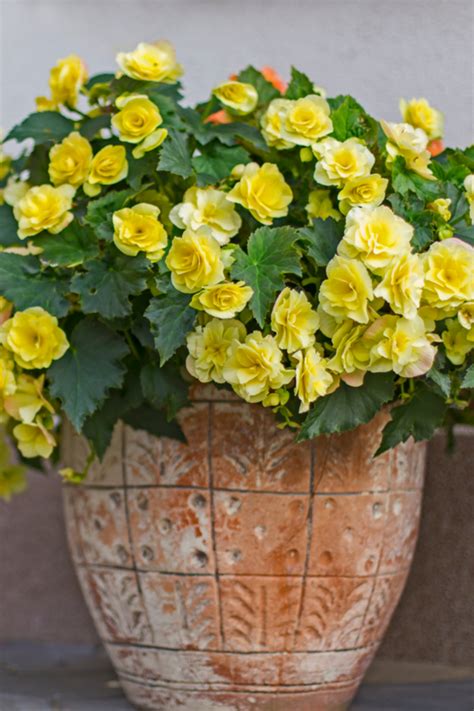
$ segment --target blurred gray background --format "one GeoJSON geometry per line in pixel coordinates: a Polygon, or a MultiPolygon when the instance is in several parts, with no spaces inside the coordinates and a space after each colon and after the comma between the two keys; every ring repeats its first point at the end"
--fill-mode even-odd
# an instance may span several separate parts
{"type": "MultiPolygon", "coordinates": [[[[46,93],[49,68],[61,57],[73,52],[84,56],[91,73],[113,69],[116,51],[132,49],[139,41],[167,38],[173,42],[186,69],[184,84],[189,102],[204,98],[212,87],[246,64],[272,65],[286,78],[293,63],[331,94],[352,93],[374,116],[399,121],[398,97],[425,96],[446,114],[446,144],[466,147],[473,139],[473,5],[471,0],[389,1],[379,0],[139,0],[0,0],[1,49],[0,86],[0,124],[5,130],[34,109],[34,96],[46,93]]],[[[446,455],[443,435],[431,443],[421,536],[408,586],[380,654],[393,659],[429,660],[465,666],[474,664],[472,603],[474,475],[472,434],[462,431],[454,458],[446,455]]],[[[63,528],[59,480],[32,475],[29,492],[8,505],[0,501],[0,642],[32,639],[55,642],[93,643],[97,641],[68,559],[63,528]]]]}
{"type": "Polygon", "coordinates": [[[307,72],[316,83],[325,87],[330,95],[352,93],[375,117],[399,121],[398,97],[424,96],[446,113],[446,137],[448,145],[465,146],[473,140],[473,2],[469,0],[237,0],[0,0],[2,41],[1,45],[2,77],[0,125],[6,129],[33,110],[35,95],[46,93],[49,68],[61,57],[73,52],[85,57],[90,73],[113,69],[117,51],[132,49],[139,41],[166,38],[175,44],[179,58],[186,70],[184,81],[187,98],[191,101],[205,98],[211,88],[232,73],[250,63],[258,67],[270,64],[286,77],[292,63],[307,72]]]}

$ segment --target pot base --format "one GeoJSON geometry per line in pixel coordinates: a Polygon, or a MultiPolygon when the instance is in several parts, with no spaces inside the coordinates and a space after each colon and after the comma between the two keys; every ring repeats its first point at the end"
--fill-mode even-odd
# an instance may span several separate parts
{"type": "Polygon", "coordinates": [[[145,711],[290,711],[348,711],[352,699],[356,692],[358,684],[341,689],[332,689],[326,688],[319,691],[287,693],[283,690],[262,693],[242,690],[237,692],[233,691],[220,692],[204,691],[200,692],[169,690],[135,682],[122,680],[122,687],[130,702],[138,709],[145,711]]]}

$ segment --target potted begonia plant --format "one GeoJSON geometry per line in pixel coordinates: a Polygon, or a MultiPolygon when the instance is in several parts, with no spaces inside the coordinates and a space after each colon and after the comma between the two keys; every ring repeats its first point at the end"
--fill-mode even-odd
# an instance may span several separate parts
{"type": "MultiPolygon", "coordinates": [[[[293,68],[287,86],[272,70],[249,67],[214,89],[209,99],[192,108],[182,104],[181,68],[169,43],[159,42],[117,54],[118,72],[89,77],[84,62],[74,54],[58,62],[49,75],[50,96],[38,98],[36,110],[7,134],[4,142],[17,141],[16,158],[1,154],[0,259],[0,399],[3,427],[25,462],[55,461],[61,437],[67,525],[72,555],[90,610],[131,702],[142,708],[217,711],[256,709],[343,709],[349,704],[378,645],[403,588],[416,540],[423,480],[424,444],[439,426],[472,419],[469,401],[474,379],[474,149],[442,149],[443,116],[424,99],[401,101],[402,123],[375,121],[351,95],[330,98],[303,73],[293,68]]],[[[5,445],[0,456],[0,495],[7,498],[24,487],[24,471],[5,445]]]]}

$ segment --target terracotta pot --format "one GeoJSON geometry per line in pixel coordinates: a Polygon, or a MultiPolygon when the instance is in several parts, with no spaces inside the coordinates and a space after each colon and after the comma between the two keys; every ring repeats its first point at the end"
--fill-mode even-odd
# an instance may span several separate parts
{"type": "MultiPolygon", "coordinates": [[[[292,432],[277,429],[271,413],[209,388],[202,388],[199,401],[181,416],[190,446],[118,426],[103,465],[95,467],[85,487],[68,487],[65,491],[66,516],[71,550],[82,588],[98,630],[130,701],[139,708],[168,711],[333,711],[347,708],[373,657],[404,586],[417,538],[424,469],[424,446],[411,442],[372,460],[387,413],[381,412],[372,422],[349,433],[318,438],[315,442],[294,445],[292,432]]],[[[87,452],[84,441],[70,433],[65,442],[64,461],[79,468],[87,452]]]]}

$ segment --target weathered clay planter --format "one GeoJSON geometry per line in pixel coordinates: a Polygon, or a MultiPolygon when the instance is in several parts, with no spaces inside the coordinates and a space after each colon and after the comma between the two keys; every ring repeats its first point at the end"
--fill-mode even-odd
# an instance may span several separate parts
{"type": "MultiPolygon", "coordinates": [[[[403,589],[417,537],[424,466],[424,447],[411,442],[372,460],[387,414],[381,413],[369,424],[347,434],[319,438],[311,444],[293,445],[291,432],[276,429],[271,413],[213,390],[202,389],[200,402],[183,414],[182,422],[191,446],[153,437],[119,425],[103,465],[94,469],[85,487],[68,487],[65,492],[66,514],[71,551],[88,605],[128,697],[139,708],[168,711],[323,711],[346,709],[372,659],[403,589]]],[[[65,441],[65,461],[79,467],[87,451],[82,440],[70,434],[65,441]]]]}

